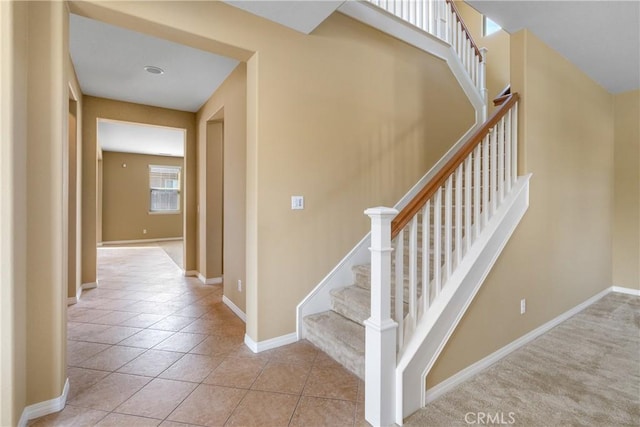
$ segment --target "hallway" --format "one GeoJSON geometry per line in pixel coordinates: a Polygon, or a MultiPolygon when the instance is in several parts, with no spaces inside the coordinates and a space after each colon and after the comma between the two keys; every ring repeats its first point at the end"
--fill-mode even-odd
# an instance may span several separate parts
{"type": "Polygon", "coordinates": [[[28,425],[39,426],[106,426],[176,426],[187,425],[210,426],[234,425],[295,426],[345,426],[364,425],[363,382],[305,341],[254,355],[243,343],[244,323],[222,303],[222,287],[203,285],[195,278],[183,277],[181,271],[161,247],[105,247],[98,250],[98,266],[99,288],[84,292],[78,304],[68,307],[68,328],[67,373],[70,383],[67,405],[63,411],[34,420],[28,425]]]}

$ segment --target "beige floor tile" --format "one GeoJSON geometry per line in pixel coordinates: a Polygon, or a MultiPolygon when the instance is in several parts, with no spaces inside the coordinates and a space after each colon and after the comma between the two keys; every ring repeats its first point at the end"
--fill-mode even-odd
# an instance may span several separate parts
{"type": "Polygon", "coordinates": [[[153,347],[171,336],[174,332],[158,330],[144,329],[139,332],[120,342],[119,345],[143,348],[149,348],[153,347]]]}
{"type": "Polygon", "coordinates": [[[221,357],[209,356],[193,354],[187,354],[163,372],[160,376],[162,378],[201,383],[224,359],[221,357]]]}
{"type": "Polygon", "coordinates": [[[128,399],[150,381],[150,378],[116,373],[112,373],[69,402],[70,405],[107,411],[111,411],[128,399]]]}
{"type": "Polygon", "coordinates": [[[174,313],[174,315],[194,318],[198,318],[207,312],[207,308],[200,305],[190,304],[185,307],[179,310],[174,313]]]}
{"type": "Polygon", "coordinates": [[[110,413],[107,417],[103,418],[96,426],[103,427],[153,427],[157,426],[162,422],[159,419],[147,418],[137,416],[127,415],[116,413],[110,413]]]}
{"type": "Polygon", "coordinates": [[[144,352],[144,349],[120,346],[111,346],[111,347],[78,364],[79,367],[107,371],[115,371],[144,352]]]}
{"type": "Polygon", "coordinates": [[[67,366],[76,366],[80,363],[104,350],[108,349],[111,345],[96,343],[91,343],[79,341],[75,341],[67,340],[67,366]]]}
{"type": "Polygon", "coordinates": [[[94,425],[108,414],[108,412],[98,410],[83,408],[67,405],[62,411],[47,415],[33,420],[28,423],[28,426],[33,427],[63,426],[76,427],[82,427],[94,425]]]}
{"type": "Polygon", "coordinates": [[[118,326],[109,326],[108,328],[100,331],[97,331],[88,335],[84,340],[90,342],[94,342],[108,344],[116,344],[125,339],[133,335],[142,330],[143,329],[138,328],[134,328],[118,326]]]}
{"type": "Polygon", "coordinates": [[[138,314],[131,318],[127,320],[120,323],[119,326],[124,326],[140,328],[146,328],[161,320],[167,316],[155,314],[148,314],[144,313],[142,314],[138,314]]]}
{"type": "Polygon", "coordinates": [[[265,365],[263,361],[244,358],[226,358],[210,375],[203,380],[203,383],[240,388],[250,388],[256,379],[260,374],[265,365]]]}
{"type": "Polygon", "coordinates": [[[167,420],[207,426],[223,426],[230,415],[247,392],[245,390],[201,384],[168,416],[167,420]]]}
{"type": "Polygon", "coordinates": [[[193,424],[189,424],[164,420],[160,425],[160,427],[200,427],[193,424]]]}
{"type": "Polygon", "coordinates": [[[314,366],[311,370],[302,395],[356,401],[358,396],[358,378],[350,372],[341,366],[331,367],[314,366]]]}
{"type": "Polygon", "coordinates": [[[177,316],[173,315],[169,315],[149,327],[151,329],[157,329],[177,332],[184,328],[194,321],[194,319],[190,317],[177,316]]]}
{"type": "Polygon", "coordinates": [[[264,368],[260,375],[253,384],[251,388],[257,390],[297,394],[301,393],[308,375],[311,368],[303,365],[275,363],[272,361],[264,368]]]}
{"type": "Polygon", "coordinates": [[[258,391],[249,391],[232,414],[226,424],[228,426],[266,426],[275,427],[288,425],[300,397],[296,395],[258,391]]]}
{"type": "Polygon", "coordinates": [[[69,321],[85,323],[94,323],[90,321],[92,321],[111,313],[111,311],[107,310],[92,309],[86,308],[68,308],[67,318],[69,321]]]}
{"type": "Polygon", "coordinates": [[[120,311],[112,311],[110,313],[93,320],[89,323],[103,324],[114,325],[119,325],[123,322],[135,316],[137,314],[133,313],[120,311]]]}
{"type": "Polygon", "coordinates": [[[69,401],[82,394],[86,390],[98,382],[109,374],[109,372],[73,367],[67,368],[67,374],[69,381],[69,389],[67,399],[69,401]]]}
{"type": "Polygon", "coordinates": [[[195,389],[197,385],[192,383],[162,379],[155,379],[148,384],[116,409],[116,412],[152,418],[164,419],[195,389]]]}
{"type": "Polygon", "coordinates": [[[178,332],[155,346],[154,349],[181,352],[188,352],[205,339],[207,338],[207,335],[201,334],[186,333],[182,332],[178,332]]]}
{"type": "Polygon", "coordinates": [[[348,426],[350,427],[354,425],[355,415],[355,402],[341,400],[327,399],[312,397],[302,397],[295,411],[290,424],[291,427],[323,427],[330,426],[337,427],[348,426]]]}
{"type": "Polygon", "coordinates": [[[190,351],[191,353],[214,356],[225,356],[244,345],[241,337],[228,337],[215,335],[211,335],[190,351]]]}
{"type": "Polygon", "coordinates": [[[74,323],[73,328],[68,328],[67,333],[67,339],[77,341],[92,341],[88,339],[88,338],[97,333],[103,332],[112,326],[106,325],[102,325],[83,323],[74,323]]]}
{"type": "Polygon", "coordinates": [[[96,307],[103,310],[121,310],[126,308],[136,301],[121,299],[104,299],[96,307]]]}
{"type": "Polygon", "coordinates": [[[273,350],[272,359],[276,360],[280,363],[290,363],[299,364],[307,366],[311,366],[314,362],[319,350],[307,341],[300,341],[299,342],[278,348],[273,350]]]}
{"type": "Polygon", "coordinates": [[[117,372],[153,377],[157,376],[183,356],[182,353],[163,351],[151,349],[142,354],[138,357],[120,368],[117,372]]]}

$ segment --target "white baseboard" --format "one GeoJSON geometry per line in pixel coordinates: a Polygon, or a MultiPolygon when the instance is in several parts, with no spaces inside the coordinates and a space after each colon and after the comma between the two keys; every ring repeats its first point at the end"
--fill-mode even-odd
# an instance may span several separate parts
{"type": "Polygon", "coordinates": [[[460,384],[468,380],[508,355],[551,329],[599,300],[614,290],[615,286],[604,290],[580,304],[537,328],[466,368],[426,391],[426,403],[431,402],[448,392],[460,384]]]}
{"type": "Polygon", "coordinates": [[[189,277],[198,277],[198,271],[194,270],[183,270],[183,272],[184,276],[189,277]]]}
{"type": "Polygon", "coordinates": [[[298,341],[297,334],[296,332],[281,336],[267,340],[258,342],[254,341],[252,338],[245,334],[244,343],[255,353],[259,353],[268,350],[286,345],[291,344],[298,341]]]}
{"type": "Polygon", "coordinates": [[[98,280],[97,280],[94,282],[83,283],[81,286],[81,289],[82,291],[96,288],[98,287],[98,280]]]}
{"type": "Polygon", "coordinates": [[[144,239],[130,240],[108,241],[104,241],[97,245],[102,246],[102,247],[112,245],[132,244],[145,243],[150,243],[168,241],[176,241],[183,240],[183,237],[174,237],[172,238],[166,238],[144,239]]]}
{"type": "MultiPolygon", "coordinates": [[[[83,289],[83,285],[81,285],[76,291],[76,296],[72,297],[70,297],[67,299],[67,303],[68,307],[70,305],[76,304],[80,299],[83,289]]],[[[96,283],[94,287],[97,287],[97,283],[96,283]]]]}
{"type": "Polygon", "coordinates": [[[18,427],[25,427],[28,421],[40,417],[56,412],[60,411],[65,407],[69,389],[69,380],[67,377],[62,393],[59,397],[27,406],[25,407],[18,423],[18,427]]]}
{"type": "Polygon", "coordinates": [[[211,285],[222,284],[223,282],[223,278],[221,277],[209,278],[205,278],[201,273],[197,273],[198,278],[203,284],[207,285],[211,285]]]}
{"type": "Polygon", "coordinates": [[[223,294],[222,302],[226,305],[245,323],[246,323],[246,314],[238,307],[228,298],[224,295],[223,294]]]}
{"type": "Polygon", "coordinates": [[[626,294],[636,296],[640,296],[640,289],[636,289],[624,287],[616,286],[612,286],[611,290],[614,292],[626,294]]]}

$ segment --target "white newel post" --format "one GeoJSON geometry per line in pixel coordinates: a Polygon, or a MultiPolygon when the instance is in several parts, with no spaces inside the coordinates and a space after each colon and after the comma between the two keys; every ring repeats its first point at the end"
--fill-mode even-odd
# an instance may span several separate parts
{"type": "Polygon", "coordinates": [[[479,78],[480,88],[480,92],[484,102],[482,122],[483,123],[487,120],[488,114],[488,89],[486,83],[486,63],[488,48],[484,47],[480,49],[481,57],[481,61],[479,65],[480,74],[479,78]]]}
{"type": "Polygon", "coordinates": [[[389,426],[394,424],[396,399],[395,392],[396,342],[397,323],[391,319],[391,254],[393,250],[391,244],[391,221],[399,213],[395,209],[383,207],[369,208],[365,212],[371,219],[371,317],[364,322],[366,329],[365,368],[365,419],[374,426],[389,426]]]}

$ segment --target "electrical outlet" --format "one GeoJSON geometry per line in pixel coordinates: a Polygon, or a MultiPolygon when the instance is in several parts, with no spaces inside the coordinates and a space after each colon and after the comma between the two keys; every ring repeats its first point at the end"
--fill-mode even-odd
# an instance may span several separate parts
{"type": "Polygon", "coordinates": [[[242,292],[242,280],[239,279],[237,282],[238,290],[238,292],[242,292]]]}
{"type": "Polygon", "coordinates": [[[526,299],[521,299],[520,304],[520,315],[525,314],[526,310],[526,299]]]}
{"type": "Polygon", "coordinates": [[[142,230],[143,234],[147,234],[147,229],[144,229],[142,230]]]}

